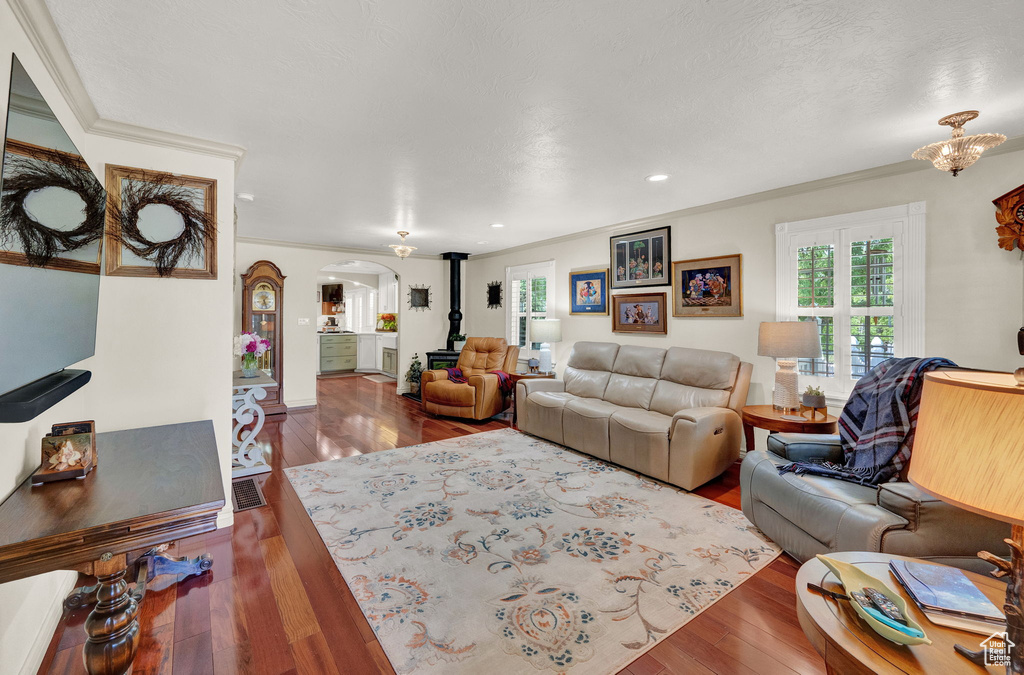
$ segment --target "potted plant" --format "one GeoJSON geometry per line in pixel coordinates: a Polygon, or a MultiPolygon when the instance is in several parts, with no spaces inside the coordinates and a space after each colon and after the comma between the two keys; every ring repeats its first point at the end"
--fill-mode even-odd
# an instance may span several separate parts
{"type": "Polygon", "coordinates": [[[410,383],[410,390],[412,394],[418,394],[420,386],[422,371],[422,364],[418,357],[418,353],[414,353],[410,367],[406,375],[406,381],[410,383]]]}
{"type": "Polygon", "coordinates": [[[453,334],[448,337],[453,343],[453,349],[456,351],[461,351],[465,344],[466,340],[466,336],[462,334],[453,334]]]}
{"type": "Polygon", "coordinates": [[[809,385],[802,396],[802,402],[804,406],[811,408],[826,408],[826,399],[823,392],[820,388],[809,385]]]}
{"type": "Polygon", "coordinates": [[[252,332],[244,332],[234,340],[234,354],[241,357],[242,376],[246,378],[253,378],[259,374],[258,359],[270,350],[271,344],[268,340],[252,332]]]}

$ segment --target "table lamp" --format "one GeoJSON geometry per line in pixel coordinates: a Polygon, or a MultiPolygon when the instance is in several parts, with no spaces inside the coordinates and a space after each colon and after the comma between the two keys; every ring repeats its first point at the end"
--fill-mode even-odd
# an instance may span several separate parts
{"type": "Polygon", "coordinates": [[[1015,645],[1010,651],[1011,664],[1007,666],[1007,673],[1024,673],[1024,537],[1024,386],[1018,386],[1013,374],[1003,373],[952,370],[926,373],[908,480],[928,494],[967,510],[1012,524],[1009,562],[988,552],[979,552],[979,557],[997,566],[994,576],[1009,576],[1004,612],[1007,619],[1007,639],[1015,645]]]}
{"type": "Polygon", "coordinates": [[[783,322],[762,322],[759,327],[758,346],[758,355],[777,358],[778,369],[776,373],[773,400],[774,408],[782,410],[794,410],[799,407],[798,376],[796,369],[796,358],[821,358],[821,348],[817,322],[813,321],[787,321],[783,322]]]}
{"type": "Polygon", "coordinates": [[[530,336],[531,341],[541,343],[539,354],[539,371],[545,373],[552,372],[552,361],[550,343],[555,342],[560,342],[562,338],[560,320],[556,319],[531,319],[530,336]]]}

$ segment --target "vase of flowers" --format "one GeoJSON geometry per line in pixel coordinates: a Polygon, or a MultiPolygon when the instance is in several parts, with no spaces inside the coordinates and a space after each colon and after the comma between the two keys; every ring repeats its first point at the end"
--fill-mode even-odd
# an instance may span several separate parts
{"type": "Polygon", "coordinates": [[[234,354],[241,357],[242,376],[246,378],[253,378],[259,374],[258,361],[271,347],[270,341],[252,332],[244,332],[239,336],[235,338],[234,354]]]}

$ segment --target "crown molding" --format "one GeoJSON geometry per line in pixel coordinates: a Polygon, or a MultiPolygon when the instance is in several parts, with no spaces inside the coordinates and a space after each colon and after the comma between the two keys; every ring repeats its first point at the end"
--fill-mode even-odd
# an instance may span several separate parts
{"type": "MultiPolygon", "coordinates": [[[[246,237],[236,237],[235,241],[239,243],[301,249],[342,253],[356,255],[369,255],[389,257],[388,253],[381,250],[307,243],[275,240],[273,239],[246,237]]],[[[433,255],[429,254],[417,254],[413,253],[407,258],[441,261],[440,254],[433,255]]]]}
{"type": "Polygon", "coordinates": [[[44,0],[6,0],[54,82],[84,131],[88,133],[161,147],[172,148],[234,161],[236,174],[246,151],[244,147],[134,125],[100,118],[75,66],[44,0]]]}
{"type": "MultiPolygon", "coordinates": [[[[935,170],[930,163],[912,159],[905,161],[778,188],[678,210],[595,228],[495,251],[472,255],[474,261],[537,248],[541,246],[554,245],[600,234],[612,236],[638,229],[644,226],[653,227],[684,217],[817,191],[845,185],[927,170],[935,170]]],[[[986,157],[1024,150],[1024,136],[1017,136],[986,152],[986,157]]]]}

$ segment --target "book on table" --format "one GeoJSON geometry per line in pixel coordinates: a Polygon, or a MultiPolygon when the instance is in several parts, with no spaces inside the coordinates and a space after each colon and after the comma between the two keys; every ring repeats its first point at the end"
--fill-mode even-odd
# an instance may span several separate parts
{"type": "Polygon", "coordinates": [[[988,635],[1005,629],[1005,616],[967,577],[959,568],[900,560],[891,560],[890,568],[896,578],[928,619],[934,623],[956,629],[988,635]]]}

